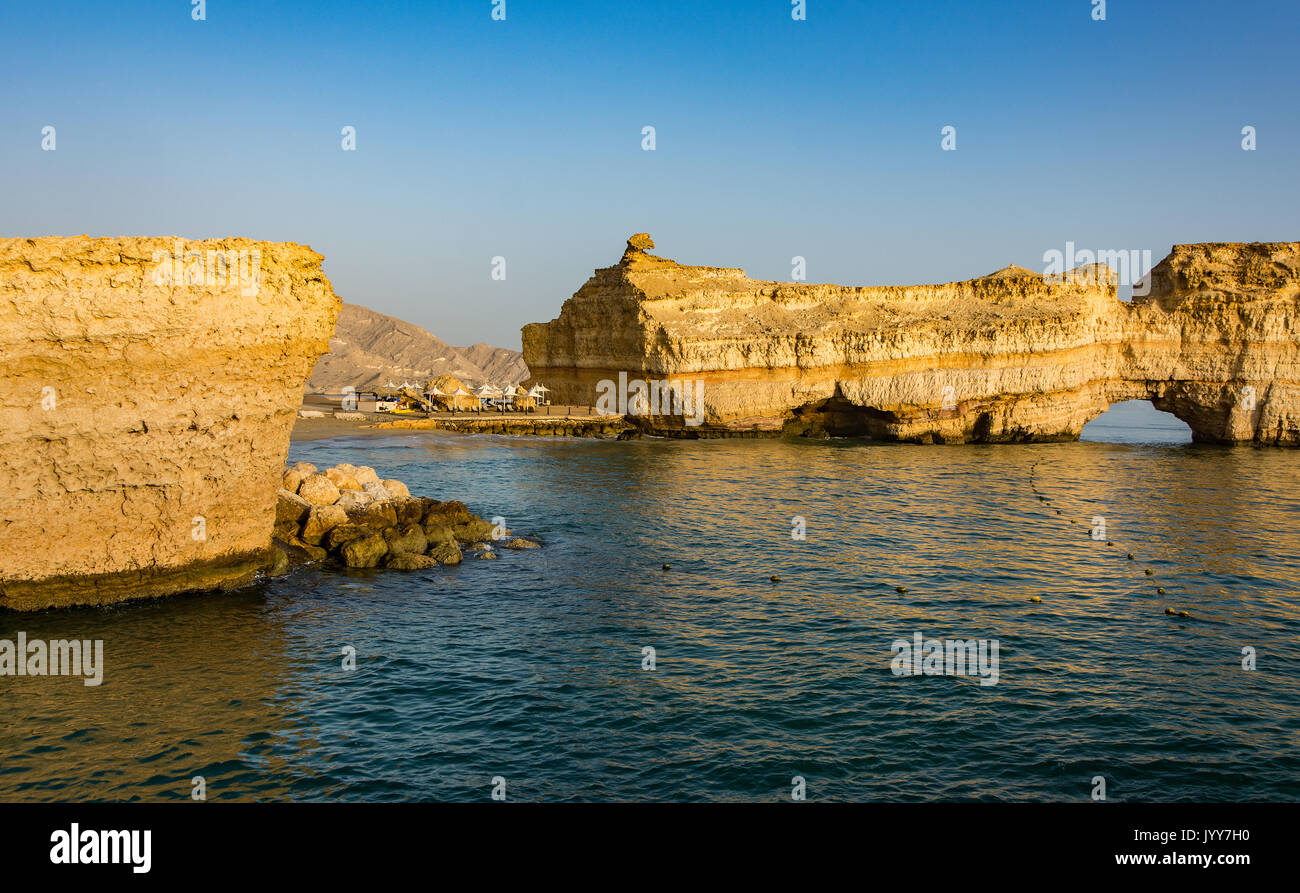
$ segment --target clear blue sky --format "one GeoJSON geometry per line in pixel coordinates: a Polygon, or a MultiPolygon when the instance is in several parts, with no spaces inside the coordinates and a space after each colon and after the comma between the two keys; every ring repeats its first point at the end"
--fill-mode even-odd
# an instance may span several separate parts
{"type": "Polygon", "coordinates": [[[806,256],[809,281],[866,284],[937,282],[978,276],[1012,262],[1040,270],[1050,248],[1150,249],[1158,261],[1175,242],[1300,239],[1300,4],[1293,0],[1109,0],[1106,22],[1092,21],[1092,0],[893,2],[807,1],[807,21],[792,21],[790,0],[627,3],[604,0],[507,0],[505,22],[491,20],[492,0],[429,3],[208,0],[206,21],[192,21],[190,1],[44,2],[0,6],[0,235],[233,235],[307,243],[325,255],[327,272],[342,298],[408,319],[457,345],[481,341],[517,348],[522,323],[550,320],[595,267],[616,263],[629,233],[649,231],[662,254],[685,262],[743,267],[756,278],[789,279],[793,255],[806,256]],[[41,128],[57,127],[57,151],[41,152],[41,128]],[[339,148],[344,125],[357,127],[357,151],[339,148]],[[957,151],[939,148],[944,125],[957,127],[957,151]],[[1241,150],[1241,128],[1257,127],[1257,151],[1241,150]],[[656,127],[656,151],[641,150],[644,125],[656,127]],[[506,257],[506,281],[489,278],[496,255],[506,257]]]}

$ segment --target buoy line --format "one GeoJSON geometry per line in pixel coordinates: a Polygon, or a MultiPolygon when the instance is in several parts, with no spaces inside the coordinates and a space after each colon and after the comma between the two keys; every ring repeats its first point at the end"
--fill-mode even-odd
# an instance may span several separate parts
{"type": "MultiPolygon", "coordinates": [[[[1035,460],[1030,470],[1029,481],[1031,491],[1038,500],[1054,511],[1056,515],[1062,516],[1071,524],[1077,524],[1075,519],[1066,517],[1061,509],[1056,507],[1051,499],[1040,490],[1036,482],[1036,469],[1043,460],[1041,458],[1035,460]]],[[[1164,610],[1164,614],[1187,619],[1191,618],[1190,612],[1183,610],[1177,610],[1167,606],[1164,610]]],[[[1154,571],[1149,567],[1144,569],[1144,576],[1154,577],[1154,571]]],[[[1162,596],[1166,594],[1164,587],[1156,586],[1156,594],[1162,596]]],[[[1127,551],[1127,561],[1137,561],[1133,552],[1127,551]]],[[[1106,546],[1115,547],[1115,540],[1107,539],[1106,546]]],[[[1041,602],[1040,598],[1036,596],[1031,598],[1031,602],[1041,602]]]]}

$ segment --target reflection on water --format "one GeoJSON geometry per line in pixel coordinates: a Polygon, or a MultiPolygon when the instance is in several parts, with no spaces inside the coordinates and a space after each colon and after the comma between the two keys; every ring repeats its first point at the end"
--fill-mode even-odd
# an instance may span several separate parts
{"type": "Polygon", "coordinates": [[[209,798],[486,800],[493,775],[505,776],[511,800],[788,799],[792,775],[805,776],[811,799],[1087,799],[1093,775],[1106,775],[1111,800],[1300,799],[1300,689],[1296,454],[1288,451],[1138,444],[924,447],[833,441],[609,442],[422,434],[295,444],[293,460],[371,464],[422,493],[459,500],[545,542],[545,549],[416,574],[305,570],[242,593],[34,616],[0,615],[0,636],[105,638],[106,682],[95,690],[74,679],[0,679],[0,799],[186,798],[192,775],[205,775],[209,798]],[[984,687],[971,678],[893,676],[890,644],[919,632],[928,638],[999,639],[1000,684],[984,687]],[[1110,545],[1088,536],[1094,516],[1105,517],[1110,545]],[[342,646],[357,648],[358,670],[340,669],[342,646]],[[656,648],[657,670],[642,671],[642,647],[656,648]],[[806,519],[807,540],[791,538],[793,517],[806,519]],[[1258,670],[1241,668],[1244,647],[1256,649],[1258,670]]]}

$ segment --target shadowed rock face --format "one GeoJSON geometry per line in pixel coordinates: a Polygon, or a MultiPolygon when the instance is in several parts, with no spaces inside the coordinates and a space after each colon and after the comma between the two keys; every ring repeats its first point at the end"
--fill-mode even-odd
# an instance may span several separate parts
{"type": "Polygon", "coordinates": [[[340,304],[321,269],[321,256],[301,245],[232,240],[181,243],[170,238],[76,238],[0,239],[0,479],[0,607],[20,609],[103,603],[197,589],[229,588],[249,582],[269,559],[277,490],[304,381],[318,356],[326,350],[340,304]]]}
{"type": "Polygon", "coordinates": [[[554,389],[554,402],[594,405],[601,379],[689,380],[703,383],[705,423],[688,428],[680,415],[643,415],[630,419],[651,432],[682,436],[769,434],[855,435],[914,442],[1027,442],[1077,439],[1084,425],[1114,402],[1144,398],[1188,423],[1199,442],[1300,445],[1300,243],[1178,245],[1151,273],[1150,293],[1127,304],[1117,300],[1113,273],[1105,266],[1085,267],[1054,278],[1013,266],[981,279],[937,285],[862,288],[751,280],[740,269],[685,266],[647,253],[654,242],[638,233],[618,265],[599,270],[565,303],[557,320],[523,327],[524,357],[534,379],[554,389]]]}

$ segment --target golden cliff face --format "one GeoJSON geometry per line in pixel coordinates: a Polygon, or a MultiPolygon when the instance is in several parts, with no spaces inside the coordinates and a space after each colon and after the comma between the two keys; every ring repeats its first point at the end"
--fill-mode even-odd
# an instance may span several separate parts
{"type": "Polygon", "coordinates": [[[0,493],[0,607],[22,609],[111,602],[196,589],[227,588],[249,582],[267,561],[282,469],[303,383],[327,345],[341,303],[321,270],[321,256],[301,245],[234,239],[191,243],[166,238],[77,238],[0,239],[0,475],[7,483],[0,493]]]}
{"type": "Polygon", "coordinates": [[[1198,441],[1300,445],[1300,243],[1180,245],[1152,271],[1150,294],[1128,305],[1116,299],[1113,272],[1100,265],[1049,278],[1014,266],[979,279],[940,285],[862,288],[750,280],[740,269],[685,266],[645,253],[654,244],[644,233],[633,237],[620,264],[596,271],[550,323],[524,326],[522,347],[532,378],[554,389],[555,402],[595,405],[603,384],[623,372],[633,379],[702,382],[704,424],[691,428],[680,415],[640,415],[631,419],[648,430],[687,437],[753,433],[853,434],[917,442],[1021,442],[1076,439],[1087,422],[1119,400],[1145,399],[1187,421],[1198,441]]]}

